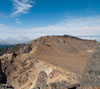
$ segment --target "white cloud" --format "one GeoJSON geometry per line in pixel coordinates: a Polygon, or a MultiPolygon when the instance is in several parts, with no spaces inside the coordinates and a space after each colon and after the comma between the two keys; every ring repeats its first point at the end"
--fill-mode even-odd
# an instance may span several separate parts
{"type": "Polygon", "coordinates": [[[21,24],[22,23],[20,19],[16,19],[16,23],[21,24]]]}
{"type": "Polygon", "coordinates": [[[66,20],[65,18],[65,20],[54,25],[52,25],[44,27],[36,28],[32,28],[34,29],[30,30],[34,32],[32,33],[36,32],[38,34],[42,33],[42,34],[46,35],[61,34],[76,35],[84,35],[82,36],[86,35],[84,36],[90,35],[94,35],[92,36],[99,35],[100,35],[100,17],[82,17],[84,18],[80,17],[82,18],[74,18],[67,20],[69,19],[66,20]]]}
{"type": "Polygon", "coordinates": [[[2,30],[7,29],[9,28],[4,25],[5,24],[0,24],[0,31],[4,31],[2,30]]]}
{"type": "Polygon", "coordinates": [[[32,0],[13,0],[13,3],[15,11],[11,14],[14,16],[15,16],[19,14],[27,14],[29,12],[30,8],[32,8],[35,4],[36,3],[32,0]]]}
{"type": "MultiPolygon", "coordinates": [[[[86,17],[76,18],[72,18],[68,20],[68,19],[60,22],[56,24],[43,27],[32,28],[28,29],[22,28],[24,29],[18,28],[16,28],[8,27],[2,24],[0,24],[0,38],[2,39],[6,39],[10,37],[17,40],[20,39],[22,40],[20,42],[25,39],[27,38],[32,40],[38,37],[48,35],[65,35],[63,34],[78,36],[78,35],[81,36],[100,36],[100,17],[98,16],[94,17],[86,17]],[[21,38],[22,36],[23,38],[23,39],[21,38]]],[[[96,37],[96,39],[100,40],[99,37],[96,37]]],[[[18,42],[20,41],[15,41],[18,42]]]]}
{"type": "Polygon", "coordinates": [[[16,39],[12,37],[10,37],[6,39],[0,39],[0,44],[16,44],[29,43],[27,42],[32,41],[27,37],[23,37],[21,36],[16,39]]]}

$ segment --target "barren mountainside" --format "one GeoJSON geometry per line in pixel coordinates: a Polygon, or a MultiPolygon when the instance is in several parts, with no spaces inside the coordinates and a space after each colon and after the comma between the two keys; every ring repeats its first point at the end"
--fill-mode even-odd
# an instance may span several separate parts
{"type": "Polygon", "coordinates": [[[24,53],[28,53],[33,55],[38,59],[49,62],[53,64],[61,67],[65,69],[67,68],[68,69],[79,74],[82,73],[83,68],[84,70],[84,66],[85,64],[87,59],[94,49],[97,43],[95,40],[85,40],[75,37],[66,35],[64,36],[52,36],[40,37],[40,38],[35,40],[31,42],[27,45],[26,45],[24,49],[24,53]],[[79,63],[78,64],[78,65],[75,64],[79,63]]]}
{"type": "Polygon", "coordinates": [[[32,41],[18,50],[16,50],[16,52],[8,54],[4,54],[4,55],[0,57],[0,59],[2,63],[2,67],[3,71],[7,76],[7,83],[13,86],[14,88],[15,89],[70,89],[79,85],[79,81],[81,77],[81,75],[87,62],[87,59],[93,51],[97,43],[96,41],[90,40],[85,40],[70,36],[66,35],[62,36],[49,36],[41,37],[37,39],[32,41]]]}

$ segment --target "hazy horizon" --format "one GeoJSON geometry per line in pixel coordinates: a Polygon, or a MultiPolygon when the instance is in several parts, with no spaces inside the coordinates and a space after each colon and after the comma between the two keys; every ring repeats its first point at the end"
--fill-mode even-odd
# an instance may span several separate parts
{"type": "MultiPolygon", "coordinates": [[[[9,45],[22,44],[26,44],[33,40],[40,38],[38,37],[31,39],[23,37],[17,40],[17,39],[10,38],[6,39],[0,39],[0,45],[9,45]]],[[[89,36],[83,35],[85,36],[79,35],[74,35],[74,37],[77,37],[82,39],[91,40],[95,40],[99,42],[100,42],[100,36],[89,36]]],[[[52,35],[44,35],[47,36],[54,36],[52,35]]],[[[58,36],[62,36],[64,35],[60,35],[58,36]]],[[[66,35],[68,34],[63,34],[66,35]]],[[[54,35],[57,36],[59,35],[54,35]]],[[[71,34],[70,36],[72,36],[71,34]]],[[[41,37],[41,36],[40,35],[40,37],[41,37]]]]}

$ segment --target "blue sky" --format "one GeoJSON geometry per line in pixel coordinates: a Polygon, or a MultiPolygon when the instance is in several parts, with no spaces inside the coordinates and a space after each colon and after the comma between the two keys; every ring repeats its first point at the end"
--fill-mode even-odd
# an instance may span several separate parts
{"type": "Polygon", "coordinates": [[[100,0],[0,0],[0,36],[1,42],[5,40],[11,40],[12,43],[15,39],[21,41],[21,42],[24,41],[31,39],[31,40],[41,36],[48,35],[60,35],[64,34],[73,35],[95,35],[99,36],[100,30],[99,31],[100,27],[100,0]]]}

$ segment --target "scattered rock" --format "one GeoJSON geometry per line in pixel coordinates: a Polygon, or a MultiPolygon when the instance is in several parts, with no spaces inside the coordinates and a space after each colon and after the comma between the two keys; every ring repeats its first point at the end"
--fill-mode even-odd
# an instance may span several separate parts
{"type": "Polygon", "coordinates": [[[7,84],[0,84],[0,89],[15,89],[13,87],[7,84]]]}
{"type": "Polygon", "coordinates": [[[46,81],[48,77],[46,73],[43,71],[42,70],[39,74],[36,84],[35,88],[32,89],[76,89],[79,85],[80,84],[76,84],[70,85],[72,84],[67,83],[67,81],[53,82],[49,84],[47,84],[47,81],[46,81]]]}

